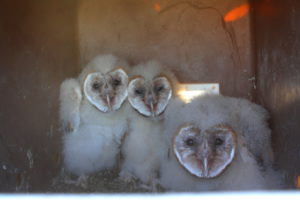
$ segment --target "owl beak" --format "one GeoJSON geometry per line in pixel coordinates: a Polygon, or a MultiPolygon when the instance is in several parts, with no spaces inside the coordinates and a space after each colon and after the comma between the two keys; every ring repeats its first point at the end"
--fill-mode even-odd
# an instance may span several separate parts
{"type": "Polygon", "coordinates": [[[109,94],[107,94],[106,97],[107,104],[110,112],[112,109],[110,98],[109,94]]]}
{"type": "Polygon", "coordinates": [[[149,108],[151,112],[151,116],[154,117],[156,116],[156,112],[155,107],[157,103],[157,99],[155,97],[154,91],[153,93],[152,91],[148,93],[146,97],[146,101],[145,102],[147,106],[148,104],[148,108],[149,108]]]}
{"type": "Polygon", "coordinates": [[[155,114],[153,102],[151,102],[150,105],[151,113],[152,117],[155,117],[156,114],[155,114]]]}
{"type": "Polygon", "coordinates": [[[111,99],[111,95],[112,97],[111,92],[111,88],[110,88],[108,83],[105,83],[103,90],[105,91],[103,91],[104,93],[104,97],[106,101],[106,103],[108,107],[109,110],[107,111],[112,111],[112,107],[111,103],[112,105],[111,99]]]}
{"type": "Polygon", "coordinates": [[[200,167],[202,172],[202,176],[205,178],[209,178],[209,166],[208,162],[209,160],[209,156],[201,156],[203,157],[199,160],[200,164],[200,167]]]}
{"type": "Polygon", "coordinates": [[[203,177],[204,177],[208,178],[209,176],[209,163],[210,153],[207,141],[204,141],[200,148],[198,152],[200,163],[200,165],[202,169],[202,173],[203,177]]]}
{"type": "Polygon", "coordinates": [[[203,168],[203,173],[204,177],[208,177],[209,170],[208,169],[208,157],[204,157],[203,160],[203,166],[204,170],[203,168]]]}
{"type": "Polygon", "coordinates": [[[151,116],[154,117],[156,116],[155,110],[154,106],[155,108],[154,104],[155,106],[155,100],[154,102],[153,94],[149,94],[148,96],[147,94],[146,101],[147,102],[145,102],[148,107],[149,109],[150,107],[151,116]]]}

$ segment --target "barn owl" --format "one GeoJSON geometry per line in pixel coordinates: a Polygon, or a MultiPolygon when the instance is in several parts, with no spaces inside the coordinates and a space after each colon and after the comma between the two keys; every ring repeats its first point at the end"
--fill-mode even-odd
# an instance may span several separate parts
{"type": "Polygon", "coordinates": [[[272,170],[272,151],[270,141],[270,131],[267,125],[268,114],[263,108],[246,100],[215,95],[207,95],[195,99],[190,104],[184,104],[181,102],[173,101],[169,106],[165,114],[164,142],[168,149],[165,153],[165,158],[161,165],[159,182],[164,187],[171,190],[181,191],[233,190],[266,189],[276,188],[280,187],[281,182],[278,174],[272,170]]]}
{"type": "Polygon", "coordinates": [[[150,189],[154,189],[156,179],[160,161],[162,154],[162,129],[163,113],[166,109],[168,104],[171,99],[176,87],[176,79],[173,74],[156,61],[148,61],[134,67],[131,71],[131,79],[128,86],[128,101],[132,107],[130,115],[130,127],[127,135],[124,140],[121,150],[124,160],[121,170],[120,175],[123,179],[130,180],[133,178],[137,178],[143,182],[150,185],[150,189]]]}
{"type": "Polygon", "coordinates": [[[60,118],[64,128],[63,147],[64,167],[70,172],[79,176],[79,180],[85,178],[88,174],[100,170],[112,168],[116,162],[116,158],[119,153],[120,144],[127,128],[127,124],[124,107],[122,105],[127,97],[127,92],[128,78],[127,73],[123,70],[128,66],[125,62],[112,55],[99,55],[92,60],[83,70],[77,79],[67,79],[62,83],[60,91],[60,118]]]}

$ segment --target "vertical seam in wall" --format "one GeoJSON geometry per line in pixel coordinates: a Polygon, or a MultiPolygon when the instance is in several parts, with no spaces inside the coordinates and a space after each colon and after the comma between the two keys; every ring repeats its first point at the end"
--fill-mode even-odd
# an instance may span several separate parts
{"type": "Polygon", "coordinates": [[[251,91],[253,99],[254,102],[259,103],[260,100],[258,96],[259,85],[259,79],[258,81],[259,75],[258,65],[257,46],[257,41],[255,27],[256,20],[255,9],[255,0],[251,0],[247,1],[249,2],[251,10],[250,15],[250,35],[251,45],[250,47],[251,51],[251,55],[252,59],[251,60],[252,76],[255,77],[253,84],[254,84],[251,91]]]}

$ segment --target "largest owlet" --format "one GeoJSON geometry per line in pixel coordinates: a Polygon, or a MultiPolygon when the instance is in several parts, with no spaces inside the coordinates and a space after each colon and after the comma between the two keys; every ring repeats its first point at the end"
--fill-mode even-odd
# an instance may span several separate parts
{"type": "Polygon", "coordinates": [[[112,55],[99,55],[92,60],[83,70],[77,79],[67,79],[62,83],[60,93],[60,118],[64,127],[63,148],[64,165],[67,170],[81,177],[97,171],[114,167],[119,150],[121,142],[127,127],[127,123],[123,104],[127,96],[127,91],[128,77],[125,69],[127,66],[126,62],[112,55]]]}
{"type": "Polygon", "coordinates": [[[221,190],[242,190],[279,188],[281,183],[279,175],[272,170],[271,132],[267,124],[268,114],[265,109],[244,99],[233,98],[215,95],[208,95],[197,98],[187,105],[180,102],[173,102],[166,111],[165,122],[165,145],[169,148],[165,153],[165,158],[162,163],[160,176],[160,182],[162,186],[168,189],[178,191],[198,191],[221,190]]]}
{"type": "Polygon", "coordinates": [[[156,61],[148,61],[134,67],[131,71],[131,79],[128,86],[128,100],[132,108],[129,115],[130,127],[121,149],[122,154],[124,157],[124,161],[121,169],[120,176],[127,179],[137,178],[143,182],[150,185],[150,190],[154,189],[157,178],[158,169],[161,162],[163,149],[162,140],[162,124],[164,116],[164,112],[167,108],[170,101],[176,92],[176,79],[174,76],[167,68],[156,61]]]}

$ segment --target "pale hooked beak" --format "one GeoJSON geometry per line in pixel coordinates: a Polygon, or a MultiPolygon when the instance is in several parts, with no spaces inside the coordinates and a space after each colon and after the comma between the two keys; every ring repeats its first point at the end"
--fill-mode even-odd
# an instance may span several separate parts
{"type": "Polygon", "coordinates": [[[156,115],[154,107],[155,103],[154,95],[151,93],[149,94],[148,95],[148,96],[146,100],[146,104],[150,106],[151,116],[151,117],[155,117],[156,115]]]}
{"type": "Polygon", "coordinates": [[[202,168],[203,172],[202,173],[203,177],[209,177],[209,168],[208,164],[209,156],[209,149],[207,141],[204,141],[204,142],[201,149],[199,151],[200,157],[200,161],[202,164],[203,170],[202,168]]]}
{"type": "Polygon", "coordinates": [[[203,167],[204,167],[203,171],[204,169],[203,173],[204,177],[208,177],[208,171],[209,173],[208,168],[208,158],[206,157],[204,157],[203,162],[203,167]]]}
{"type": "Polygon", "coordinates": [[[154,117],[155,117],[155,114],[153,102],[150,103],[151,112],[151,116],[154,117]]]}
{"type": "Polygon", "coordinates": [[[104,86],[104,94],[106,98],[106,102],[108,107],[108,111],[112,111],[112,108],[110,94],[110,90],[111,90],[108,83],[106,82],[104,86]]]}
{"type": "Polygon", "coordinates": [[[108,93],[106,96],[107,104],[110,112],[112,109],[112,108],[109,95],[108,93]]]}

